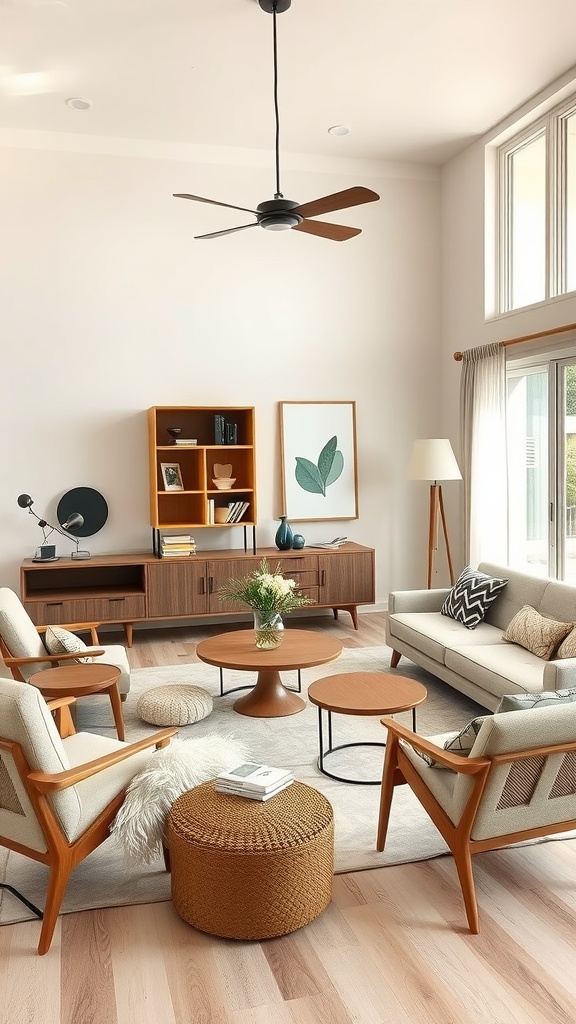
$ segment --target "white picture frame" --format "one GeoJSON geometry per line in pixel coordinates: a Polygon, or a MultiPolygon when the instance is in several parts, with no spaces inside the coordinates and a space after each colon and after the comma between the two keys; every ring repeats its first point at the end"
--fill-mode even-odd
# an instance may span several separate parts
{"type": "Polygon", "coordinates": [[[163,484],[165,491],[182,491],[184,488],[180,465],[177,463],[161,463],[160,465],[163,484]]]}
{"type": "Polygon", "coordinates": [[[356,410],[354,401],[279,402],[283,501],[283,513],[292,521],[350,520],[358,518],[358,501],[356,435],[356,410]]]}

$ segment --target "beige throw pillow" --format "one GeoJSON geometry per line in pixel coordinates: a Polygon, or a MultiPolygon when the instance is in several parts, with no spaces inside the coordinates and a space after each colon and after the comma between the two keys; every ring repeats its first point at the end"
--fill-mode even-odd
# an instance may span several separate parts
{"type": "Polygon", "coordinates": [[[573,623],[562,622],[544,617],[530,605],[525,605],[514,617],[503,635],[503,639],[521,646],[528,650],[535,655],[545,660],[550,660],[561,643],[573,627],[573,623]]]}
{"type": "MultiPolygon", "coordinates": [[[[55,655],[66,653],[79,653],[87,649],[87,645],[78,637],[70,631],[60,627],[50,626],[46,630],[44,640],[45,646],[48,653],[55,655]]],[[[88,663],[93,661],[92,657],[79,657],[78,659],[74,659],[74,663],[88,663]]]]}
{"type": "Polygon", "coordinates": [[[576,658],[576,627],[573,623],[571,630],[561,644],[556,653],[555,658],[559,659],[576,658]]]}

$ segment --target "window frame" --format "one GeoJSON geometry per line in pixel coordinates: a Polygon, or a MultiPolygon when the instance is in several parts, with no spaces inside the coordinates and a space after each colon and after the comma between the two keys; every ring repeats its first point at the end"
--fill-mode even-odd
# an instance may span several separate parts
{"type": "Polygon", "coordinates": [[[567,244],[568,240],[567,221],[567,121],[576,111],[576,92],[514,134],[507,133],[507,138],[496,150],[496,246],[495,259],[496,281],[495,293],[497,305],[494,315],[498,317],[548,303],[558,297],[576,294],[576,289],[567,290],[567,244]],[[512,306],[513,269],[512,232],[513,156],[543,134],[546,141],[545,198],[545,267],[544,298],[521,306],[512,306]]]}

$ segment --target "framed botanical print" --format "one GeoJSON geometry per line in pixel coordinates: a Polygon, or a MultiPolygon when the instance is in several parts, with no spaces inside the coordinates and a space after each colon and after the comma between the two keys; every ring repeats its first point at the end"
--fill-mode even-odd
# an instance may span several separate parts
{"type": "Polygon", "coordinates": [[[282,461],[283,511],[291,521],[335,520],[358,518],[355,402],[344,401],[330,402],[279,402],[282,461]]]}

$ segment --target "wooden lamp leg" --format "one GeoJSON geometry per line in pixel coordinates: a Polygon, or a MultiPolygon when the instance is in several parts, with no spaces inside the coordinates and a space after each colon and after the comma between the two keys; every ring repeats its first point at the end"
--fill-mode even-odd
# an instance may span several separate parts
{"type": "Polygon", "coordinates": [[[434,560],[434,553],[436,546],[436,541],[438,521],[438,509],[440,512],[440,516],[446,549],[451,586],[455,584],[455,578],[448,535],[443,501],[442,486],[435,482],[430,485],[430,504],[428,550],[428,589],[431,589],[434,560]]]}
{"type": "Polygon", "coordinates": [[[431,483],[430,488],[429,521],[428,552],[428,561],[427,584],[428,589],[431,588],[434,558],[434,553],[436,541],[437,523],[438,495],[439,485],[436,483],[431,483]]]}
{"type": "Polygon", "coordinates": [[[451,585],[454,585],[455,581],[455,577],[451,555],[445,515],[441,485],[438,485],[438,498],[442,524],[446,548],[451,585]]]}

